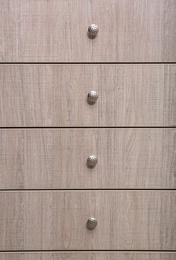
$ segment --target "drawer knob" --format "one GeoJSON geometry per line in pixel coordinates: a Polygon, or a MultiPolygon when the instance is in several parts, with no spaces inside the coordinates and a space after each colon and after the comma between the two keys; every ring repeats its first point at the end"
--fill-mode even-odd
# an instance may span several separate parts
{"type": "Polygon", "coordinates": [[[89,92],[87,97],[89,102],[93,104],[94,103],[95,103],[98,98],[98,95],[96,91],[91,91],[89,92]]]}
{"type": "Polygon", "coordinates": [[[88,28],[88,33],[92,36],[96,36],[97,35],[99,31],[99,27],[95,24],[91,24],[88,28]]]}
{"type": "Polygon", "coordinates": [[[87,225],[87,229],[92,230],[97,226],[97,220],[94,218],[90,218],[89,220],[88,218],[87,225]]]}
{"type": "Polygon", "coordinates": [[[98,161],[97,157],[94,155],[90,155],[87,160],[87,165],[90,169],[91,168],[95,167],[98,161]]]}

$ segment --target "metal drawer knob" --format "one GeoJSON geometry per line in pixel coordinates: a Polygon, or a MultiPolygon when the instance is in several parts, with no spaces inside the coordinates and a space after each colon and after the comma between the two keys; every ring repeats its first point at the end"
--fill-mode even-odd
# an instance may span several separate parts
{"type": "Polygon", "coordinates": [[[94,103],[95,103],[98,98],[98,95],[96,91],[91,91],[89,92],[87,97],[89,102],[93,104],[94,103]]]}
{"type": "Polygon", "coordinates": [[[91,168],[95,167],[98,161],[98,160],[95,155],[90,155],[87,160],[87,166],[91,168]]]}
{"type": "Polygon", "coordinates": [[[95,24],[91,24],[88,28],[88,31],[91,36],[96,36],[97,35],[99,31],[99,27],[95,24]]]}
{"type": "Polygon", "coordinates": [[[89,220],[88,218],[87,225],[87,229],[92,230],[97,226],[97,220],[94,218],[90,218],[89,220]]]}

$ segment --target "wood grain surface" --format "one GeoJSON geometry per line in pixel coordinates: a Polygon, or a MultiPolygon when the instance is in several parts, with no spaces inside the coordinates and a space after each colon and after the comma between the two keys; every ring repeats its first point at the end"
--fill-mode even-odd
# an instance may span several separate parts
{"type": "Polygon", "coordinates": [[[176,212],[176,191],[154,191],[150,190],[146,191],[141,190],[139,191],[42,191],[4,192],[0,192],[0,250],[84,250],[176,250],[176,230],[175,226],[176,212]],[[98,221],[97,227],[91,231],[86,228],[86,222],[91,217],[95,217],[98,221]]]}
{"type": "Polygon", "coordinates": [[[176,126],[176,65],[0,65],[0,126],[6,127],[37,126],[103,126],[176,126]],[[88,104],[87,99],[87,94],[92,90],[97,91],[99,97],[95,105],[88,104]]]}
{"type": "Polygon", "coordinates": [[[176,253],[158,253],[140,252],[134,253],[130,252],[59,252],[49,253],[42,252],[36,253],[32,252],[34,253],[0,253],[0,259],[3,260],[84,260],[136,260],[175,260],[176,256],[176,253]]]}
{"type": "Polygon", "coordinates": [[[176,129],[143,128],[131,129],[124,128],[114,129],[109,129],[104,129],[8,129],[0,130],[0,189],[72,189],[119,188],[136,189],[140,188],[171,189],[176,189],[176,129]],[[87,158],[93,154],[97,156],[98,162],[96,167],[91,169],[86,166],[87,158]]]}
{"type": "Polygon", "coordinates": [[[99,62],[149,62],[176,61],[176,55],[175,46],[176,38],[176,0],[145,0],[141,1],[137,0],[88,0],[84,1],[80,0],[15,0],[0,0],[0,15],[1,19],[0,28],[0,61],[3,62],[99,62]],[[93,23],[97,24],[100,28],[98,36],[94,39],[90,39],[87,34],[88,26],[93,23]]]}

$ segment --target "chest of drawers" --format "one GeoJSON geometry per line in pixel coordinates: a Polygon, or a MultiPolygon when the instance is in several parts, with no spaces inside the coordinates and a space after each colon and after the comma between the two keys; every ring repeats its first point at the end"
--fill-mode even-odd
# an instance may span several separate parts
{"type": "Polygon", "coordinates": [[[0,0],[0,7],[0,194],[0,260],[77,260],[81,259],[90,260],[175,260],[176,254],[176,127],[176,0],[170,0],[43,0],[0,0]]]}

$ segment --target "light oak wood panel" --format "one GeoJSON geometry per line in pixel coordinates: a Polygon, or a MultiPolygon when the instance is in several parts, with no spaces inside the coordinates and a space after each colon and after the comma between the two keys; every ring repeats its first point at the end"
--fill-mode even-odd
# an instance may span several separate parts
{"type": "Polygon", "coordinates": [[[176,231],[175,227],[176,213],[176,191],[153,191],[149,190],[147,191],[57,191],[9,192],[1,192],[0,197],[0,250],[100,250],[176,250],[176,231]],[[89,217],[94,217],[98,219],[98,224],[95,230],[91,231],[86,228],[86,223],[89,217]]]}
{"type": "Polygon", "coordinates": [[[84,260],[136,260],[175,260],[176,258],[176,253],[159,253],[139,252],[135,253],[123,252],[64,252],[46,253],[41,252],[39,253],[0,253],[0,259],[3,260],[84,260]]]}
{"type": "Polygon", "coordinates": [[[24,0],[1,0],[0,5],[0,15],[1,19],[0,28],[0,62],[15,62],[94,62],[103,62],[108,61],[115,62],[119,61],[124,62],[134,61],[145,62],[149,62],[176,61],[176,54],[175,47],[176,37],[175,33],[176,27],[176,0],[145,0],[141,1],[137,0],[89,0],[85,1],[79,0],[24,0]],[[98,36],[94,39],[89,39],[87,32],[88,26],[93,23],[96,23],[100,29],[98,36]]]}
{"type": "Polygon", "coordinates": [[[114,188],[141,189],[139,188],[172,189],[176,189],[176,129],[161,129],[157,128],[141,129],[139,128],[135,129],[119,128],[117,129],[17,129],[8,129],[0,130],[0,189],[71,189],[114,188]],[[86,166],[87,157],[92,154],[96,155],[98,159],[97,165],[91,169],[86,166]]]}
{"type": "Polygon", "coordinates": [[[0,126],[6,127],[29,126],[130,126],[171,126],[176,125],[176,65],[0,65],[0,126]],[[87,99],[87,94],[92,90],[97,91],[99,97],[95,105],[88,104],[87,99]]]}

